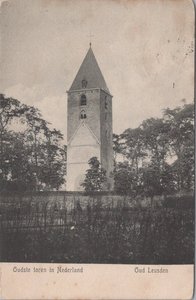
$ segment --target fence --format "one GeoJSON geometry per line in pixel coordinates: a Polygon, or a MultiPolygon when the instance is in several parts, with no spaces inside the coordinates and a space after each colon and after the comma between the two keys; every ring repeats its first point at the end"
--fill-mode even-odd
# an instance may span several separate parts
{"type": "Polygon", "coordinates": [[[193,209],[188,207],[185,209],[180,208],[154,207],[139,207],[136,205],[128,205],[123,197],[120,201],[111,195],[109,202],[104,201],[99,197],[84,198],[85,202],[75,196],[74,201],[69,201],[65,198],[57,200],[46,197],[40,201],[35,201],[35,198],[29,198],[21,197],[14,200],[6,198],[6,201],[0,201],[1,253],[1,261],[18,262],[50,262],[73,263],[126,263],[131,264],[136,263],[145,264],[182,264],[193,263],[194,255],[194,213],[193,209]]]}

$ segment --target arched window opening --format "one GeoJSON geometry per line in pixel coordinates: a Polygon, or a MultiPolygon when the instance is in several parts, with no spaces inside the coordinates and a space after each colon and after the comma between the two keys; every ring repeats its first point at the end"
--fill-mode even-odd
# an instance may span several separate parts
{"type": "Polygon", "coordinates": [[[86,97],[83,93],[83,95],[81,95],[80,104],[82,106],[86,105],[87,101],[86,97]]]}
{"type": "Polygon", "coordinates": [[[86,119],[87,115],[86,117],[86,113],[83,109],[80,114],[80,118],[82,119],[86,119]]]}

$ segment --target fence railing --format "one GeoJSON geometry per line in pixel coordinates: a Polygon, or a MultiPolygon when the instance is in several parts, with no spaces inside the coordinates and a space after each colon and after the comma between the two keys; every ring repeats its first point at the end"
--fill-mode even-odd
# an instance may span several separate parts
{"type": "Polygon", "coordinates": [[[35,262],[88,263],[123,263],[174,264],[193,263],[194,255],[194,211],[190,208],[185,209],[167,208],[164,207],[154,208],[149,207],[145,208],[127,207],[126,205],[117,206],[107,205],[103,206],[101,202],[88,203],[82,206],[80,201],[76,201],[71,209],[67,207],[66,202],[46,202],[38,203],[37,202],[22,202],[4,204],[0,205],[0,223],[1,255],[1,261],[35,262]]]}

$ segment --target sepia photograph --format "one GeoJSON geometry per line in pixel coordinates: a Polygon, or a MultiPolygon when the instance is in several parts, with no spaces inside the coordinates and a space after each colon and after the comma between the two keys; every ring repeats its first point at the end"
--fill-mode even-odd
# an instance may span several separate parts
{"type": "MultiPolygon", "coordinates": [[[[0,83],[0,262],[5,263],[42,263],[59,264],[58,273],[66,272],[67,264],[72,264],[72,272],[82,272],[82,264],[150,265],[148,272],[165,273],[164,265],[193,265],[195,240],[194,221],[194,61],[195,50],[194,29],[194,7],[192,1],[182,0],[125,0],[121,1],[99,0],[6,0],[1,2],[0,28],[1,32],[0,83]]],[[[142,267],[134,270],[142,273],[142,267]]]]}

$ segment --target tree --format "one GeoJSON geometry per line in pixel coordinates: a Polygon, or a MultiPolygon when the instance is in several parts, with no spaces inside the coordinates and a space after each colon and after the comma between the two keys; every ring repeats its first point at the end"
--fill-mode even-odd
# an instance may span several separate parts
{"type": "Polygon", "coordinates": [[[114,135],[114,145],[115,153],[121,153],[124,163],[116,161],[114,174],[115,182],[115,189],[123,193],[128,193],[134,196],[139,194],[148,196],[152,198],[156,195],[166,195],[174,192],[193,191],[194,183],[194,108],[193,104],[184,105],[173,109],[166,108],[163,114],[163,118],[151,118],[144,120],[140,126],[134,129],[129,128],[120,135],[114,135]]]}
{"type": "Polygon", "coordinates": [[[143,164],[144,159],[147,157],[146,149],[146,145],[144,143],[144,136],[143,131],[141,127],[139,127],[134,129],[128,128],[130,129],[125,130],[121,136],[124,141],[124,147],[123,152],[125,156],[129,161],[133,169],[137,174],[139,171],[139,169],[143,164]]]}
{"type": "Polygon", "coordinates": [[[151,205],[153,204],[153,200],[154,196],[161,195],[165,195],[173,193],[175,189],[174,187],[173,176],[171,166],[169,166],[166,162],[162,167],[160,171],[159,165],[155,163],[157,162],[152,162],[152,163],[148,165],[142,169],[142,196],[146,196],[151,198],[151,205]]]}
{"type": "Polygon", "coordinates": [[[83,186],[86,192],[99,191],[105,190],[104,189],[104,187],[107,181],[106,175],[106,171],[102,168],[99,161],[97,157],[92,157],[88,162],[88,163],[90,167],[86,172],[85,179],[81,186],[83,186]]]}
{"type": "Polygon", "coordinates": [[[194,189],[194,104],[186,104],[181,107],[178,107],[174,109],[170,109],[168,108],[164,110],[164,116],[165,122],[169,127],[168,134],[170,146],[170,150],[171,154],[175,160],[173,164],[173,171],[175,175],[176,183],[178,192],[186,191],[190,191],[194,189]]]}
{"type": "Polygon", "coordinates": [[[125,195],[129,195],[136,196],[138,192],[139,186],[138,176],[137,175],[135,171],[129,163],[130,162],[126,161],[124,162],[120,162],[115,166],[114,175],[114,188],[117,193],[125,195]]]}
{"type": "Polygon", "coordinates": [[[50,129],[50,124],[42,118],[40,111],[34,107],[21,104],[19,101],[11,98],[6,98],[2,94],[0,100],[0,190],[42,190],[59,189],[64,182],[65,168],[65,153],[66,149],[63,143],[63,135],[57,129],[50,129]],[[16,124],[16,120],[23,124],[19,131],[15,132],[14,121],[16,124]]]}
{"type": "Polygon", "coordinates": [[[114,165],[116,165],[118,158],[117,160],[118,156],[119,155],[124,155],[125,144],[124,144],[122,135],[114,134],[113,135],[113,145],[114,161],[114,165]]]}
{"type": "Polygon", "coordinates": [[[1,186],[5,181],[6,183],[6,176],[8,176],[9,170],[8,171],[9,162],[10,162],[8,157],[9,155],[10,142],[9,141],[10,134],[8,132],[8,127],[14,119],[20,119],[21,122],[23,122],[23,118],[22,117],[26,110],[27,110],[27,106],[22,104],[17,100],[12,98],[6,98],[4,94],[0,94],[0,176],[1,186]]]}
{"type": "Polygon", "coordinates": [[[157,119],[153,118],[151,118],[144,121],[143,122],[140,127],[142,129],[143,135],[143,142],[148,154],[148,161],[152,164],[156,164],[156,166],[159,170],[160,173],[164,165],[169,152],[169,138],[168,133],[170,128],[167,123],[166,124],[162,118],[157,119]]]}
{"type": "Polygon", "coordinates": [[[42,162],[39,168],[40,172],[39,173],[40,181],[45,184],[45,189],[49,189],[53,188],[58,189],[64,182],[65,166],[66,168],[65,161],[65,154],[66,148],[62,147],[59,145],[63,138],[63,136],[60,132],[55,129],[51,130],[47,128],[46,128],[44,133],[46,138],[44,142],[41,146],[42,160],[42,162]]]}

